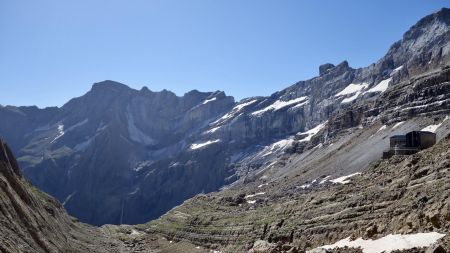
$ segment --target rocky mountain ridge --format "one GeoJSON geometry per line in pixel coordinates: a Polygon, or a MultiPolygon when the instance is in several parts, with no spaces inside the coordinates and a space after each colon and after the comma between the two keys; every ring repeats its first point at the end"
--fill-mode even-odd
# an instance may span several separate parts
{"type": "MultiPolygon", "coordinates": [[[[335,66],[331,64],[321,65],[319,76],[293,85],[268,97],[247,98],[237,103],[222,92],[205,93],[193,91],[179,97],[169,91],[153,92],[146,88],[134,90],[112,80],[96,84],[83,96],[73,99],[60,108],[12,107],[0,107],[0,134],[12,145],[26,176],[34,184],[58,199],[70,213],[85,222],[99,225],[107,223],[141,223],[157,217],[198,193],[215,191],[226,185],[251,182],[263,176],[276,178],[304,170],[296,163],[289,165],[289,159],[301,161],[306,155],[314,152],[315,148],[329,144],[338,139],[345,133],[359,127],[366,128],[379,124],[390,125],[423,116],[428,120],[440,119],[449,112],[449,22],[450,10],[443,9],[422,19],[389,49],[388,53],[376,63],[364,68],[354,69],[345,61],[335,66]]],[[[302,176],[302,180],[311,180],[319,174],[330,173],[337,175],[365,169],[369,163],[379,159],[378,152],[387,144],[380,133],[374,139],[364,142],[367,146],[373,145],[373,154],[363,154],[348,166],[334,166],[330,163],[319,171],[311,171],[302,176]]],[[[407,123],[402,130],[418,125],[407,123]]],[[[342,155],[343,162],[353,158],[342,155]]],[[[358,149],[355,143],[353,151],[358,149]]]]}

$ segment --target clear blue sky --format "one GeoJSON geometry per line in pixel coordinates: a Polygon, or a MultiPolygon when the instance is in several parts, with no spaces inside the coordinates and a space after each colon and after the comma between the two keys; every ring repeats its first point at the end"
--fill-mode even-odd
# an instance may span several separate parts
{"type": "Polygon", "coordinates": [[[115,80],[139,89],[144,85],[155,91],[169,89],[180,95],[193,88],[204,91],[222,90],[238,99],[256,95],[268,95],[297,81],[313,77],[318,74],[318,66],[326,62],[337,63],[347,59],[352,67],[362,67],[377,61],[387,50],[391,44],[399,39],[406,30],[422,17],[450,4],[448,0],[291,0],[273,1],[253,0],[154,0],[81,0],[71,1],[49,0],[30,1],[22,0],[0,0],[0,104],[51,106],[60,106],[73,97],[82,95],[89,90],[92,83],[108,79],[115,80]]]}

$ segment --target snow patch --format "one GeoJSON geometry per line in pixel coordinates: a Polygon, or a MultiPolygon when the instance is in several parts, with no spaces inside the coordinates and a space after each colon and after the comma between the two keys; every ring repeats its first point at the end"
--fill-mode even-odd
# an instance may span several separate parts
{"type": "Polygon", "coordinates": [[[362,90],[367,88],[368,86],[368,84],[366,83],[357,84],[351,83],[353,84],[350,84],[345,88],[341,91],[335,95],[335,97],[347,95],[357,93],[359,94],[362,90]]]}
{"type": "Polygon", "coordinates": [[[403,69],[404,66],[402,65],[398,67],[393,70],[390,74],[391,77],[402,69],[403,69]]]}
{"type": "Polygon", "coordinates": [[[312,184],[303,184],[305,185],[301,185],[300,188],[305,189],[306,189],[312,186],[312,184]]]}
{"type": "Polygon", "coordinates": [[[434,125],[430,125],[422,129],[421,131],[426,131],[435,133],[440,126],[448,119],[449,119],[449,116],[446,116],[442,122],[438,124],[434,125]]]}
{"type": "Polygon", "coordinates": [[[254,103],[258,101],[255,99],[247,102],[241,103],[235,106],[232,110],[232,111],[236,112],[235,113],[240,111],[241,110],[245,107],[254,103]]]}
{"type": "Polygon", "coordinates": [[[302,142],[306,142],[310,141],[312,137],[318,133],[318,132],[324,128],[327,122],[326,120],[325,122],[324,122],[309,130],[305,132],[299,133],[296,135],[302,135],[307,134],[307,136],[299,141],[302,142]]]}
{"type": "Polygon", "coordinates": [[[394,129],[398,127],[404,123],[404,121],[402,121],[397,123],[391,128],[394,129]]]}
{"type": "Polygon", "coordinates": [[[251,198],[261,195],[264,195],[266,193],[264,192],[258,192],[258,193],[247,195],[243,198],[246,198],[244,199],[251,198]]]}
{"type": "Polygon", "coordinates": [[[218,98],[216,97],[212,97],[214,98],[207,99],[202,103],[203,105],[216,100],[218,98]]]}
{"type": "Polygon", "coordinates": [[[427,247],[435,243],[440,239],[446,235],[435,232],[430,232],[428,233],[421,233],[405,235],[397,234],[390,234],[381,238],[374,240],[369,239],[367,240],[360,238],[352,241],[349,237],[339,241],[331,245],[326,245],[318,248],[328,249],[348,247],[357,248],[361,248],[364,253],[380,253],[384,252],[388,253],[397,250],[403,250],[410,249],[416,247],[427,247]]]}
{"type": "Polygon", "coordinates": [[[382,126],[378,129],[376,133],[377,133],[386,129],[387,127],[388,126],[384,125],[382,126]]]}
{"type": "Polygon", "coordinates": [[[58,131],[57,136],[49,143],[53,143],[54,142],[65,134],[64,129],[64,125],[60,124],[59,126],[58,124],[57,131],[58,131]]]}
{"type": "Polygon", "coordinates": [[[251,204],[255,204],[256,202],[256,200],[248,200],[247,203],[251,204]]]}
{"type": "Polygon", "coordinates": [[[253,100],[236,105],[231,111],[227,113],[223,116],[211,124],[213,124],[214,125],[221,122],[225,121],[233,117],[244,108],[258,101],[255,99],[253,100]]]}
{"type": "Polygon", "coordinates": [[[283,139],[274,143],[270,145],[265,147],[260,153],[262,157],[265,157],[275,152],[282,151],[286,148],[290,146],[294,141],[294,140],[289,138],[287,139],[283,139]]]}
{"type": "Polygon", "coordinates": [[[327,181],[329,181],[327,180],[331,177],[330,176],[326,176],[326,177],[322,179],[319,183],[319,184],[323,184],[327,181]]]}
{"type": "Polygon", "coordinates": [[[357,175],[361,175],[361,173],[359,172],[358,172],[348,175],[337,178],[336,179],[330,180],[330,182],[335,183],[346,184],[350,182],[350,178],[355,176],[357,175]]]}
{"type": "Polygon", "coordinates": [[[220,129],[222,126],[217,126],[219,127],[215,127],[205,132],[206,133],[213,133],[220,129]]]}
{"type": "Polygon", "coordinates": [[[362,93],[358,91],[359,92],[356,92],[353,96],[346,98],[344,98],[341,102],[341,104],[349,103],[357,99],[357,97],[362,93]]]}
{"type": "Polygon", "coordinates": [[[131,232],[131,234],[129,235],[134,236],[139,236],[143,234],[134,229],[132,229],[131,232]]]}
{"type": "Polygon", "coordinates": [[[205,142],[201,143],[197,143],[191,144],[190,149],[194,150],[202,148],[211,144],[220,142],[220,139],[215,139],[217,140],[209,140],[205,142]]]}
{"type": "Polygon", "coordinates": [[[307,103],[304,101],[307,100],[308,97],[304,96],[302,97],[301,97],[287,101],[279,100],[276,101],[272,104],[260,110],[251,113],[252,115],[259,116],[263,114],[268,111],[276,111],[289,106],[303,102],[307,103]]]}
{"type": "Polygon", "coordinates": [[[386,91],[392,78],[388,78],[388,79],[383,80],[375,86],[370,89],[364,93],[378,92],[382,93],[382,92],[386,91]]]}

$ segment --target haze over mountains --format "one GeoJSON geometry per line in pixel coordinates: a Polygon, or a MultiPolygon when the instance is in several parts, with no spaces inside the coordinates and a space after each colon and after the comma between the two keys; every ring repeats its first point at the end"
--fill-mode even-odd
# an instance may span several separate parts
{"type": "MultiPolygon", "coordinates": [[[[385,56],[376,63],[364,68],[354,69],[345,61],[336,65],[326,64],[320,66],[320,76],[297,83],[268,97],[252,97],[236,102],[222,91],[210,92],[191,91],[180,97],[169,91],[153,92],[145,87],[138,91],[113,81],[105,81],[94,84],[89,92],[68,102],[60,108],[47,108],[6,106],[0,108],[0,134],[9,144],[16,155],[25,175],[34,185],[58,199],[70,214],[85,222],[97,225],[108,224],[132,224],[143,223],[156,218],[195,194],[215,191],[240,179],[250,181],[269,170],[277,163],[287,163],[281,159],[287,154],[309,152],[339,135],[344,129],[374,124],[377,120],[387,124],[425,115],[444,115],[449,113],[449,99],[448,84],[443,85],[441,81],[446,81],[450,56],[450,10],[444,9],[424,18],[406,32],[401,40],[393,44],[385,56]],[[435,75],[434,79],[421,85],[419,75],[435,75]]],[[[305,178],[323,175],[335,176],[360,171],[379,158],[387,140],[363,143],[372,148],[370,153],[349,156],[343,154],[334,158],[346,166],[337,168],[335,164],[322,165],[321,170],[309,171],[305,178]]],[[[273,173],[278,177],[299,168],[288,164],[284,169],[273,173]]]]}

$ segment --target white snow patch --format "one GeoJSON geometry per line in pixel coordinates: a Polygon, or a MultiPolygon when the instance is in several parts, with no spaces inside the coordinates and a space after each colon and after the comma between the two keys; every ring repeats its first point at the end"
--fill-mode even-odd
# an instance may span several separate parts
{"type": "Polygon", "coordinates": [[[378,129],[376,133],[377,133],[386,129],[387,127],[388,126],[384,125],[382,126],[378,129]]]}
{"type": "Polygon", "coordinates": [[[241,103],[235,106],[232,110],[232,111],[237,112],[241,110],[245,107],[254,103],[258,101],[255,99],[250,101],[242,103],[241,103]]]}
{"type": "Polygon", "coordinates": [[[440,126],[448,119],[449,119],[449,116],[446,116],[442,122],[438,124],[434,125],[430,125],[422,129],[421,131],[426,131],[435,133],[440,126]]]}
{"type": "Polygon", "coordinates": [[[330,176],[326,176],[326,177],[322,179],[319,183],[319,184],[323,184],[327,181],[329,181],[327,180],[331,177],[330,176]]]}
{"type": "Polygon", "coordinates": [[[251,198],[256,196],[263,195],[266,193],[264,192],[259,192],[257,193],[248,195],[247,194],[244,198],[248,199],[246,198],[251,198]]]}
{"type": "Polygon", "coordinates": [[[300,186],[300,188],[305,189],[306,189],[312,186],[312,184],[304,184],[300,186]]]}
{"type": "Polygon", "coordinates": [[[247,203],[251,204],[255,204],[256,202],[256,200],[248,200],[247,203]]]}
{"type": "Polygon", "coordinates": [[[304,101],[304,102],[298,104],[292,107],[293,108],[299,108],[303,106],[308,103],[308,101],[304,101]]]}
{"type": "Polygon", "coordinates": [[[402,65],[398,67],[393,70],[390,74],[391,77],[396,73],[402,69],[403,69],[403,65],[402,65]]]}
{"type": "Polygon", "coordinates": [[[219,127],[215,127],[205,132],[206,133],[213,133],[220,129],[222,126],[217,126],[219,127]]]}
{"type": "Polygon", "coordinates": [[[305,101],[309,97],[304,96],[302,97],[301,97],[287,101],[279,100],[276,101],[272,104],[260,110],[256,111],[250,114],[258,116],[264,114],[265,112],[274,110],[275,111],[279,110],[285,107],[300,103],[305,101]]]}
{"type": "Polygon", "coordinates": [[[404,121],[402,121],[397,123],[391,128],[394,129],[398,127],[404,123],[404,121]]]}
{"type": "Polygon", "coordinates": [[[359,92],[356,92],[353,96],[346,98],[344,98],[341,102],[341,104],[348,103],[349,103],[355,100],[359,96],[361,92],[357,91],[359,92]]]}
{"type": "Polygon", "coordinates": [[[258,185],[258,188],[261,188],[268,185],[268,183],[263,183],[265,184],[258,185]]]}
{"type": "Polygon", "coordinates": [[[359,172],[358,172],[348,175],[337,178],[329,181],[333,182],[331,183],[335,183],[346,184],[350,182],[350,180],[349,179],[354,176],[362,174],[359,172]]]}
{"type": "Polygon", "coordinates": [[[203,105],[216,100],[218,98],[216,97],[212,97],[214,98],[207,99],[202,103],[203,105]]]}
{"type": "Polygon", "coordinates": [[[270,146],[270,151],[279,150],[279,149],[283,149],[288,146],[292,144],[293,140],[291,139],[284,139],[282,140],[281,140],[270,145],[269,148],[270,146]]]}
{"type": "Polygon", "coordinates": [[[312,137],[318,133],[318,132],[324,128],[327,122],[326,120],[325,122],[324,122],[309,130],[305,132],[299,133],[297,133],[302,135],[307,134],[307,136],[299,141],[301,142],[305,142],[310,141],[312,137]]]}
{"type": "Polygon", "coordinates": [[[255,99],[250,101],[242,103],[241,103],[233,107],[233,109],[217,120],[212,123],[213,125],[226,120],[233,117],[244,108],[258,101],[255,99]]]}
{"type": "Polygon", "coordinates": [[[335,95],[335,97],[352,94],[357,93],[359,94],[362,90],[368,87],[368,85],[367,83],[355,84],[351,83],[353,84],[350,84],[345,88],[341,91],[335,95]]]}
{"type": "Polygon", "coordinates": [[[388,253],[393,251],[398,250],[410,249],[416,247],[427,247],[435,243],[440,239],[446,235],[435,232],[430,232],[428,233],[421,233],[405,235],[397,234],[390,234],[381,238],[374,240],[365,240],[361,238],[352,241],[349,237],[339,241],[331,245],[326,245],[319,248],[325,249],[342,248],[346,246],[356,248],[361,248],[364,253],[380,253],[384,252],[388,253]]]}
{"type": "Polygon", "coordinates": [[[58,125],[57,129],[58,133],[57,136],[49,143],[53,143],[54,142],[65,134],[64,129],[64,125],[60,124],[61,125],[58,125]]]}
{"type": "Polygon", "coordinates": [[[220,139],[215,139],[217,140],[209,140],[205,142],[201,143],[197,143],[191,144],[190,149],[194,150],[202,148],[211,144],[220,142],[220,139]]]}
{"type": "Polygon", "coordinates": [[[268,146],[267,146],[260,152],[260,156],[265,157],[275,152],[282,151],[291,145],[294,141],[293,139],[289,138],[287,139],[283,139],[272,144],[268,146]]]}
{"type": "Polygon", "coordinates": [[[392,78],[388,78],[388,79],[383,80],[375,86],[370,89],[364,93],[379,92],[383,93],[382,92],[386,91],[392,78]]]}
{"type": "Polygon", "coordinates": [[[139,236],[143,234],[134,229],[132,229],[131,232],[131,234],[129,235],[134,236],[139,236]]]}

